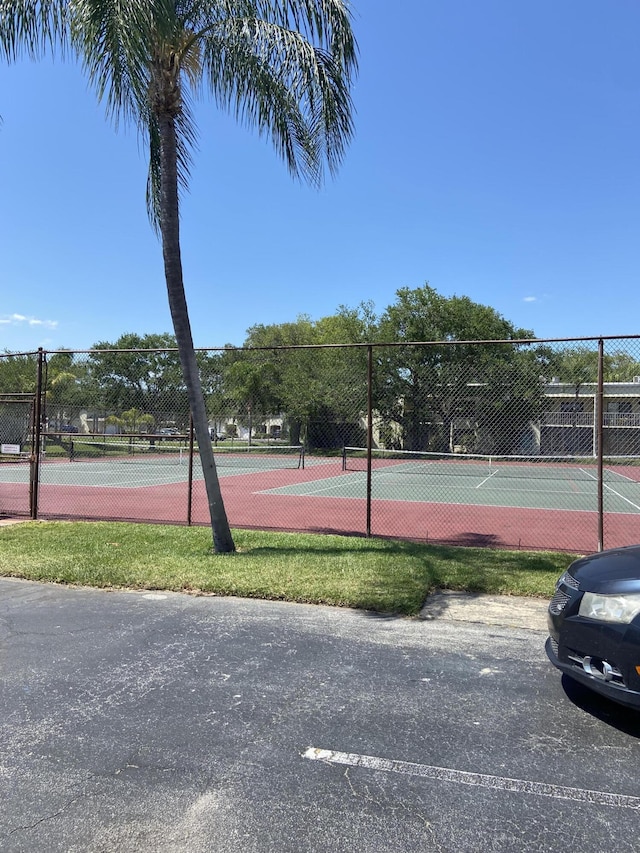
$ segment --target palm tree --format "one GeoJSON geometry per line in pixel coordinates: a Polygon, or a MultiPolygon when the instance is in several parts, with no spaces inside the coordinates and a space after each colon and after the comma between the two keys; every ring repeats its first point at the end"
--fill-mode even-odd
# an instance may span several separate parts
{"type": "Polygon", "coordinates": [[[114,120],[133,121],[148,140],[150,160],[147,200],[151,221],[161,235],[168,299],[202,463],[216,553],[235,550],[221,495],[189,320],[182,273],[179,225],[179,195],[187,186],[196,131],[191,105],[192,99],[206,89],[217,105],[262,134],[268,134],[292,175],[319,185],[325,168],[335,172],[353,132],[350,87],[358,63],[347,0],[126,0],[0,0],[0,47],[9,59],[24,50],[34,56],[47,44],[71,44],[114,120]]]}

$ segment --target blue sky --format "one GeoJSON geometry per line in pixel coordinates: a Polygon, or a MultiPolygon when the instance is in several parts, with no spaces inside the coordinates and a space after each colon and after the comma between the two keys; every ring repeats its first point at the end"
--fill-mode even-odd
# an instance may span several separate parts
{"type": "MultiPolygon", "coordinates": [[[[183,263],[195,345],[241,344],[250,325],[292,321],[301,313],[317,318],[371,299],[379,313],[393,302],[397,288],[430,285],[443,295],[462,295],[491,306],[516,325],[531,329],[539,338],[639,333],[640,231],[640,6],[636,0],[459,0],[455,2],[354,0],[354,26],[360,49],[360,73],[354,89],[356,135],[339,174],[319,191],[294,182],[267,142],[217,110],[212,100],[198,103],[199,148],[182,209],[183,263]]],[[[159,245],[145,210],[146,154],[134,128],[114,130],[78,68],[69,63],[26,62],[0,67],[0,161],[2,258],[0,296],[0,351],[89,347],[127,333],[171,332],[159,245]]]]}

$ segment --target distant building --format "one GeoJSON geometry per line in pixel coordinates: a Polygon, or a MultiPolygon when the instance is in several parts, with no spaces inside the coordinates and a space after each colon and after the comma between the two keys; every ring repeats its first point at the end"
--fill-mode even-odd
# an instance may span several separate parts
{"type": "MultiPolygon", "coordinates": [[[[545,407],[540,420],[540,454],[545,455],[595,455],[597,447],[597,383],[585,383],[578,385],[555,380],[545,386],[545,407]]],[[[603,386],[603,454],[609,456],[640,455],[640,376],[629,382],[605,382],[603,386]]]]}

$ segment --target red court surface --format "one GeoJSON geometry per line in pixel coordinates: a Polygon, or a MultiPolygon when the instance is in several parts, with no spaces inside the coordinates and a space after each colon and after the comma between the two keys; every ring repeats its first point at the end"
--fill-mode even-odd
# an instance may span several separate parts
{"type": "MultiPolygon", "coordinates": [[[[598,550],[597,513],[556,509],[538,509],[375,499],[371,505],[371,535],[456,545],[535,550],[564,550],[581,554],[598,550]]],[[[326,480],[327,484],[339,473],[337,461],[333,460],[325,465],[311,466],[303,470],[282,470],[221,476],[221,487],[231,527],[353,535],[367,535],[366,502],[364,498],[269,493],[271,489],[326,480]]],[[[163,523],[187,523],[188,504],[187,483],[178,482],[160,485],[119,487],[40,483],[37,517],[97,520],[126,520],[163,523]]],[[[606,513],[604,521],[604,548],[637,543],[640,539],[640,514],[606,513]]],[[[28,484],[0,483],[0,515],[29,515],[28,484]]],[[[191,518],[193,524],[208,524],[208,513],[203,481],[194,482],[191,518]]]]}

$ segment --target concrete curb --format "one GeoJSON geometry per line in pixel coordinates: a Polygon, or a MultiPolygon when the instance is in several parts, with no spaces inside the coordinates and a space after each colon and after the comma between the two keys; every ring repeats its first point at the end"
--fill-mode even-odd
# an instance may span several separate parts
{"type": "Polygon", "coordinates": [[[547,616],[548,600],[516,596],[493,595],[442,590],[435,592],[428,597],[420,613],[420,618],[431,620],[462,621],[528,629],[547,632],[547,616]]]}

